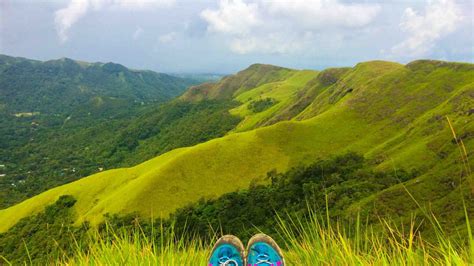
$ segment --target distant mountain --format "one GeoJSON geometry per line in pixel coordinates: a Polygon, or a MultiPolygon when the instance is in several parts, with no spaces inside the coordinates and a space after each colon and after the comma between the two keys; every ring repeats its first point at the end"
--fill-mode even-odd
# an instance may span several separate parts
{"type": "MultiPolygon", "coordinates": [[[[320,71],[300,71],[266,65],[256,65],[216,82],[192,87],[179,98],[182,104],[231,101],[235,102],[222,110],[241,119],[227,127],[234,131],[224,136],[190,147],[175,149],[133,167],[105,171],[47,191],[0,212],[0,231],[5,231],[22,218],[38,212],[62,195],[71,195],[77,199],[74,209],[77,213],[77,222],[89,221],[94,225],[104,219],[104,214],[118,214],[137,213],[144,217],[166,216],[180,208],[204,198],[213,198],[251,185],[266,184],[271,181],[267,178],[267,172],[285,172],[295,166],[309,164],[319,158],[325,158],[353,151],[364,155],[373,171],[405,169],[411,173],[411,179],[386,182],[389,187],[353,201],[347,197],[340,213],[350,216],[360,212],[375,212],[377,216],[410,219],[411,212],[420,213],[419,204],[434,212],[440,220],[453,226],[464,223],[464,211],[458,195],[471,185],[473,180],[466,163],[472,168],[472,161],[461,160],[457,144],[462,140],[468,157],[472,157],[474,146],[474,122],[472,109],[474,96],[474,65],[439,61],[419,60],[406,65],[382,61],[363,62],[351,68],[339,68],[320,71]],[[458,137],[455,141],[446,117],[450,119],[458,137]],[[408,196],[407,191],[416,199],[417,203],[408,196]]],[[[353,187],[363,188],[363,183],[352,184],[349,182],[364,182],[363,177],[356,180],[342,180],[344,190],[353,187]]],[[[474,209],[474,202],[466,202],[467,212],[472,216],[474,209]]],[[[153,136],[157,130],[151,122],[149,133],[153,136]]],[[[175,114],[179,116],[189,112],[184,110],[175,114]]],[[[345,193],[357,195],[357,189],[345,193]]],[[[169,130],[187,131],[181,127],[169,130]]],[[[141,132],[138,123],[134,132],[141,132]]],[[[338,182],[337,174],[330,179],[338,182]]]]}
{"type": "Polygon", "coordinates": [[[148,71],[131,70],[119,64],[111,63],[86,63],[65,58],[43,62],[21,58],[0,55],[0,101],[1,111],[12,114],[34,112],[50,114],[62,114],[67,113],[81,106],[88,105],[98,106],[110,101],[129,105],[135,103],[158,101],[165,101],[177,96],[189,86],[198,83],[194,80],[179,78],[165,74],[148,71]]]}
{"type": "Polygon", "coordinates": [[[222,74],[208,73],[200,73],[202,74],[196,73],[172,73],[171,75],[182,78],[186,79],[190,79],[198,81],[202,83],[207,82],[214,82],[218,81],[227,75],[222,74]]]}

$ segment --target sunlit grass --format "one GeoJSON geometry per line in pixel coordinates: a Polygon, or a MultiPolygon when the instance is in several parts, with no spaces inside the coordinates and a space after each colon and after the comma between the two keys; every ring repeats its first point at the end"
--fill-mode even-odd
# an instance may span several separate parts
{"type": "MultiPolygon", "coordinates": [[[[468,265],[474,263],[474,242],[471,229],[471,225],[466,211],[466,225],[468,234],[463,241],[450,240],[440,229],[436,231],[436,240],[427,241],[418,233],[414,222],[407,228],[397,227],[394,222],[381,220],[382,227],[375,230],[370,226],[362,223],[358,216],[354,224],[350,226],[335,222],[331,222],[325,218],[313,213],[306,219],[293,218],[285,221],[281,216],[277,216],[279,228],[279,238],[284,239],[279,244],[285,251],[286,260],[289,265],[468,265]]],[[[76,254],[70,258],[63,258],[59,264],[78,265],[205,265],[212,245],[206,245],[198,238],[177,237],[171,229],[162,240],[153,241],[139,230],[132,234],[122,233],[112,233],[111,239],[106,239],[95,233],[91,235],[92,245],[87,248],[82,247],[76,243],[76,254]]]]}
{"type": "Polygon", "coordinates": [[[358,222],[351,229],[338,223],[326,226],[314,215],[308,220],[296,220],[291,223],[280,222],[281,230],[286,240],[287,258],[291,265],[469,265],[474,255],[472,248],[472,235],[465,237],[470,239],[465,243],[457,243],[450,240],[439,231],[436,236],[437,240],[433,242],[425,241],[420,234],[416,233],[416,227],[413,222],[407,231],[396,227],[390,221],[383,221],[383,229],[377,231],[368,226],[363,226],[358,222]],[[352,229],[352,234],[347,232],[352,229]]]}
{"type": "Polygon", "coordinates": [[[85,243],[75,243],[75,255],[71,258],[63,258],[58,260],[58,264],[77,265],[207,265],[206,261],[209,248],[204,245],[199,239],[193,237],[189,239],[182,237],[177,237],[174,233],[172,228],[165,230],[162,226],[160,234],[166,236],[158,240],[146,235],[140,228],[131,232],[123,231],[115,232],[108,227],[108,238],[94,231],[90,232],[90,239],[85,243]],[[86,243],[92,243],[90,246],[86,243]]]}

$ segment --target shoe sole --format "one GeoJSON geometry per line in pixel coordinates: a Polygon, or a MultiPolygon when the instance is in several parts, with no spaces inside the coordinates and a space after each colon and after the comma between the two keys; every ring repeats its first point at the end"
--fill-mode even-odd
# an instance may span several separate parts
{"type": "Polygon", "coordinates": [[[276,242],[269,236],[265,234],[261,233],[254,235],[249,241],[247,245],[247,249],[245,250],[249,250],[251,246],[255,243],[259,242],[263,242],[270,245],[271,247],[275,249],[278,254],[282,259],[282,262],[281,266],[285,266],[286,264],[282,251],[276,242]]]}
{"type": "Polygon", "coordinates": [[[217,247],[222,244],[229,244],[235,246],[239,251],[241,255],[244,266],[245,266],[246,262],[245,249],[243,244],[239,238],[233,235],[225,235],[218,239],[218,240],[213,247],[209,256],[208,260],[209,262],[210,258],[214,252],[217,247]]]}

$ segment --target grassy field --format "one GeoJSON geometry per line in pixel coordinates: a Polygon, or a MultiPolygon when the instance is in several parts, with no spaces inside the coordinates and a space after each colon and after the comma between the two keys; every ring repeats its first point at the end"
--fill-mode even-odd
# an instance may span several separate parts
{"type": "MultiPolygon", "coordinates": [[[[448,115],[470,154],[474,150],[473,119],[469,115],[473,104],[474,82],[474,65],[431,61],[416,61],[405,66],[395,63],[375,61],[360,64],[353,68],[333,73],[329,77],[309,71],[296,72],[292,70],[265,68],[260,80],[246,71],[243,85],[230,78],[219,86],[227,85],[227,96],[238,92],[237,100],[244,102],[263,94],[277,99],[283,104],[286,97],[300,91],[303,96],[313,89],[314,100],[305,105],[302,111],[279,123],[239,133],[235,133],[191,147],[177,149],[131,168],[106,171],[48,191],[7,209],[0,210],[0,232],[5,231],[20,219],[39,211],[65,193],[74,196],[78,201],[74,207],[79,217],[77,222],[90,221],[94,224],[102,221],[104,213],[139,213],[145,217],[165,217],[176,209],[204,197],[215,197],[224,193],[247,187],[252,183],[265,182],[266,173],[273,169],[283,172],[294,166],[308,163],[316,159],[349,151],[355,151],[366,155],[378,169],[401,168],[419,171],[420,175],[407,183],[407,187],[421,204],[432,202],[438,211],[448,210],[454,199],[449,195],[454,188],[466,183],[461,181],[466,177],[457,147],[445,118],[448,115]],[[273,87],[263,83],[276,82],[282,86],[273,87]]],[[[388,215],[397,216],[408,214],[415,206],[406,200],[406,192],[401,186],[396,186],[354,204],[354,212],[375,206],[388,215]]],[[[271,108],[261,113],[248,115],[240,127],[251,128],[272,112],[271,108]]],[[[234,112],[246,115],[245,107],[238,107],[234,112]]],[[[469,214],[474,214],[474,206],[467,207],[469,214]]],[[[201,91],[193,91],[195,97],[201,91]]]]}
{"type": "MultiPolygon", "coordinates": [[[[383,221],[383,229],[376,232],[359,220],[354,225],[330,224],[322,217],[313,213],[308,220],[300,220],[296,219],[285,223],[278,215],[274,218],[278,220],[279,236],[284,240],[278,244],[283,248],[286,261],[288,265],[469,265],[474,262],[474,240],[471,233],[471,225],[469,220],[465,219],[465,226],[470,235],[461,241],[450,240],[438,226],[437,240],[429,242],[421,238],[416,231],[418,226],[414,221],[409,228],[400,228],[387,219],[383,221]]],[[[71,265],[207,265],[207,259],[212,245],[204,243],[198,239],[179,236],[174,235],[172,230],[165,232],[168,239],[157,242],[147,237],[138,230],[134,234],[115,232],[112,239],[106,240],[97,234],[91,233],[92,245],[88,248],[82,247],[80,243],[76,243],[76,253],[71,257],[54,258],[56,264],[71,265]]],[[[431,222],[436,224],[436,218],[428,217],[431,222]]]]}

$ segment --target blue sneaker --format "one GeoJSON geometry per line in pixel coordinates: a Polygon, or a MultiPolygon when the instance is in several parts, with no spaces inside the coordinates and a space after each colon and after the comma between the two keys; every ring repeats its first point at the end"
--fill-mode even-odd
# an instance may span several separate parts
{"type": "Polygon", "coordinates": [[[249,241],[247,248],[247,266],[284,266],[285,264],[284,258],[281,250],[276,243],[272,238],[264,234],[255,234],[249,241]]]}
{"type": "Polygon", "coordinates": [[[209,260],[208,266],[244,266],[244,257],[245,259],[244,251],[244,247],[241,241],[236,237],[232,235],[225,235],[218,240],[214,246],[211,253],[209,260]]]}

